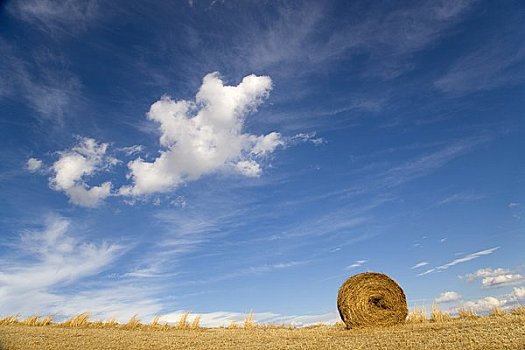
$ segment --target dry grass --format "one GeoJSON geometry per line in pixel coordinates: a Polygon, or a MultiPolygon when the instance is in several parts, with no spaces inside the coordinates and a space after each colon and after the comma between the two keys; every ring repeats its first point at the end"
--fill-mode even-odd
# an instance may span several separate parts
{"type": "Polygon", "coordinates": [[[479,317],[479,316],[474,310],[466,309],[460,309],[459,308],[458,313],[459,318],[466,319],[475,319],[479,317]]]}
{"type": "Polygon", "coordinates": [[[441,310],[439,308],[435,303],[434,305],[432,305],[431,315],[431,319],[429,319],[433,322],[447,322],[452,320],[452,318],[448,313],[444,312],[441,310]]]}
{"type": "Polygon", "coordinates": [[[15,315],[8,316],[0,320],[0,325],[9,325],[16,324],[20,322],[19,318],[19,314],[15,314],[15,315]]]}
{"type": "Polygon", "coordinates": [[[78,315],[74,316],[71,318],[62,323],[63,326],[70,327],[85,327],[89,325],[90,324],[89,319],[89,313],[85,312],[78,315]]]}
{"type": "Polygon", "coordinates": [[[412,311],[408,314],[406,323],[423,323],[428,321],[425,307],[419,307],[415,306],[412,311]]]}
{"type": "Polygon", "coordinates": [[[233,320],[234,321],[231,321],[227,327],[229,329],[239,329],[240,327],[237,323],[237,322],[233,320]]]}
{"type": "MultiPolygon", "coordinates": [[[[435,321],[421,321],[422,312],[418,311],[418,323],[407,322],[395,326],[347,330],[343,325],[318,325],[302,328],[273,325],[259,325],[253,321],[253,316],[248,315],[243,325],[233,328],[191,329],[195,318],[188,328],[179,329],[179,322],[173,326],[162,325],[157,317],[151,323],[131,328],[127,326],[130,322],[116,327],[113,322],[99,322],[108,326],[99,326],[97,322],[88,322],[88,318],[77,316],[67,321],[67,326],[62,323],[52,323],[44,327],[34,326],[39,323],[20,321],[18,317],[10,317],[0,321],[0,350],[64,350],[68,349],[97,350],[125,349],[129,350],[150,349],[166,350],[171,349],[193,349],[198,350],[221,349],[349,349],[384,350],[388,349],[413,350],[431,349],[442,350],[525,350],[525,315],[520,308],[514,312],[508,312],[497,317],[453,317],[442,323],[438,317],[435,321]]],[[[188,324],[189,314],[181,315],[182,324],[188,324]]],[[[135,325],[141,324],[136,316],[131,323],[135,325]]]]}
{"type": "Polygon", "coordinates": [[[525,316],[525,306],[518,306],[511,310],[511,314],[516,315],[520,315],[525,316]]]}
{"type": "Polygon", "coordinates": [[[119,325],[117,319],[114,317],[110,319],[102,322],[102,325],[106,327],[115,327],[119,325]]]}
{"type": "Polygon", "coordinates": [[[498,307],[495,307],[490,311],[489,316],[494,317],[500,317],[505,315],[507,313],[502,308],[498,307]]]}
{"type": "Polygon", "coordinates": [[[51,324],[52,322],[52,316],[41,317],[37,315],[34,315],[29,317],[22,321],[21,322],[22,324],[30,326],[46,326],[51,324]]]}
{"type": "Polygon", "coordinates": [[[195,330],[200,328],[201,315],[197,315],[193,320],[190,326],[190,329],[195,330]]]}
{"type": "Polygon", "coordinates": [[[138,315],[133,315],[124,326],[124,328],[129,329],[137,329],[141,327],[142,325],[139,318],[138,319],[138,315]]]}
{"type": "Polygon", "coordinates": [[[253,316],[253,312],[250,312],[245,318],[243,324],[243,328],[248,330],[253,329],[254,329],[258,326],[257,325],[254,321],[253,316]]]}
{"type": "Polygon", "coordinates": [[[189,318],[190,313],[188,312],[184,312],[180,317],[176,325],[176,328],[181,330],[188,329],[190,328],[190,324],[188,320],[189,318]]]}

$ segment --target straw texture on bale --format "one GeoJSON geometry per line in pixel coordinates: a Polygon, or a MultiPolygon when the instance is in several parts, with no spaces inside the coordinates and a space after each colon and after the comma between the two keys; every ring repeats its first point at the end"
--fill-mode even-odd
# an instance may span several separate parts
{"type": "Polygon", "coordinates": [[[399,285],[392,279],[384,274],[371,272],[367,272],[352,276],[343,283],[339,290],[337,302],[338,310],[342,320],[348,328],[378,326],[388,326],[397,324],[405,321],[408,313],[408,309],[405,294],[399,285]]]}

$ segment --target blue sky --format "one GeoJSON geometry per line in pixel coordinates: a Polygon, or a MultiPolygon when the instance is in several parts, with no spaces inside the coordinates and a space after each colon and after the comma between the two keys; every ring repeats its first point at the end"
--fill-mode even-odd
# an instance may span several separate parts
{"type": "Polygon", "coordinates": [[[255,1],[96,1],[10,0],[0,4],[0,197],[0,313],[68,315],[88,311],[96,318],[141,316],[145,321],[158,313],[169,322],[184,310],[203,315],[205,325],[221,325],[253,311],[260,322],[332,322],[338,319],[335,302],[338,288],[349,275],[367,270],[388,273],[406,290],[409,306],[438,304],[452,312],[461,306],[483,312],[493,307],[511,307],[525,300],[524,230],[525,202],[524,116],[525,86],[525,8],[520,1],[430,1],[398,2],[336,1],[317,2],[255,1]]]}

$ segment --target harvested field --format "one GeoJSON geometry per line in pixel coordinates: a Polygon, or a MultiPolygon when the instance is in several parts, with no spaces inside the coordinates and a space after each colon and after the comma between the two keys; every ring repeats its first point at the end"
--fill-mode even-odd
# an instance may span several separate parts
{"type": "Polygon", "coordinates": [[[525,314],[507,314],[499,316],[492,316],[472,318],[457,318],[442,322],[425,321],[420,323],[408,323],[385,328],[367,328],[347,330],[340,326],[322,326],[294,329],[274,327],[255,326],[248,329],[243,328],[195,329],[158,328],[145,326],[132,329],[113,327],[66,327],[58,325],[32,326],[17,324],[0,326],[0,350],[38,350],[93,349],[101,350],[120,349],[250,349],[365,349],[369,350],[384,349],[403,349],[484,350],[510,349],[521,350],[525,349],[525,314]]]}

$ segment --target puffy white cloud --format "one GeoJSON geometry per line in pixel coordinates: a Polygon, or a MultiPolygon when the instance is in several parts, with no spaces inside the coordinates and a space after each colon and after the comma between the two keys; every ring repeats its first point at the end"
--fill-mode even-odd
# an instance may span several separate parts
{"type": "Polygon", "coordinates": [[[264,155],[268,153],[272,153],[278,146],[282,146],[285,144],[281,138],[280,133],[273,132],[267,135],[256,137],[251,139],[255,141],[253,148],[252,147],[251,154],[258,155],[256,156],[264,155]]]}
{"type": "Polygon", "coordinates": [[[493,269],[491,268],[485,268],[477,270],[473,273],[470,273],[464,276],[468,282],[471,282],[478,279],[481,279],[481,283],[484,288],[497,287],[508,285],[516,284],[525,281],[525,276],[521,275],[523,274],[516,273],[508,269],[500,268],[493,269]]]}
{"type": "Polygon", "coordinates": [[[41,169],[43,165],[43,163],[42,161],[35,158],[31,158],[27,160],[26,166],[27,170],[31,172],[35,172],[41,169]]]}
{"type": "Polygon", "coordinates": [[[490,296],[476,300],[471,300],[463,302],[459,305],[461,308],[473,310],[477,312],[486,312],[491,310],[494,308],[501,308],[506,309],[514,307],[522,304],[525,299],[525,287],[514,287],[514,289],[509,293],[497,296],[490,296]]]}
{"type": "Polygon", "coordinates": [[[477,312],[485,312],[497,307],[500,308],[511,308],[520,305],[521,301],[525,299],[525,287],[514,287],[512,292],[504,295],[496,296],[489,296],[481,299],[470,301],[463,302],[461,305],[462,308],[471,309],[477,312]]]}
{"type": "Polygon", "coordinates": [[[496,287],[520,283],[525,281],[525,277],[520,274],[503,274],[501,275],[486,277],[482,279],[482,286],[487,288],[492,287],[496,287]]]}
{"type": "Polygon", "coordinates": [[[251,177],[255,177],[259,176],[262,170],[261,171],[260,165],[256,162],[252,160],[242,160],[244,161],[239,161],[235,166],[237,170],[237,171],[246,176],[251,177]]]}
{"type": "Polygon", "coordinates": [[[501,268],[491,269],[493,268],[485,268],[477,270],[473,273],[466,274],[465,277],[469,283],[477,279],[481,278],[498,276],[499,275],[506,274],[510,273],[510,270],[501,268]]]}
{"type": "Polygon", "coordinates": [[[513,287],[513,291],[511,294],[511,298],[515,300],[520,300],[525,299],[525,287],[515,287],[514,289],[513,287]]]}
{"type": "Polygon", "coordinates": [[[93,138],[81,138],[76,146],[69,150],[65,151],[59,152],[59,158],[51,167],[53,175],[50,179],[50,185],[55,190],[65,192],[72,203],[82,206],[89,207],[94,207],[98,205],[100,201],[111,195],[111,182],[105,182],[98,186],[89,186],[84,182],[85,177],[92,175],[99,171],[103,170],[116,163],[116,159],[106,155],[108,143],[97,143],[93,138]]]}
{"type": "Polygon", "coordinates": [[[151,106],[148,118],[158,123],[161,132],[160,143],[163,148],[157,158],[151,162],[138,158],[128,163],[129,172],[128,176],[134,183],[130,186],[125,186],[120,189],[120,194],[133,196],[172,190],[182,183],[197,179],[204,175],[226,170],[235,171],[246,176],[259,176],[262,171],[260,160],[285,143],[277,132],[259,136],[243,132],[245,117],[257,108],[269,94],[273,84],[268,76],[247,75],[237,86],[225,86],[217,73],[211,73],[205,76],[194,102],[183,100],[177,101],[165,96],[151,106]]]}
{"type": "Polygon", "coordinates": [[[498,298],[491,296],[477,300],[464,302],[462,306],[463,308],[477,312],[483,312],[488,311],[494,308],[498,308],[502,307],[506,304],[506,300],[498,298]]]}
{"type": "Polygon", "coordinates": [[[441,295],[434,300],[437,303],[446,303],[460,300],[461,299],[461,295],[458,293],[454,291],[449,291],[439,294],[441,295]]]}

